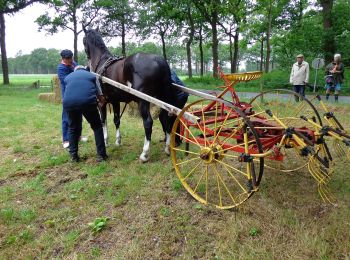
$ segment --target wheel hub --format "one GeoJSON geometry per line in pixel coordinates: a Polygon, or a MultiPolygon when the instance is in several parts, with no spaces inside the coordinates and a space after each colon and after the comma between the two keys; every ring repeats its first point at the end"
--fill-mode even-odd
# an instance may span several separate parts
{"type": "Polygon", "coordinates": [[[223,149],[220,145],[216,144],[209,147],[203,147],[200,152],[200,157],[205,163],[209,164],[215,162],[215,160],[222,160],[224,157],[224,153],[223,149]]]}

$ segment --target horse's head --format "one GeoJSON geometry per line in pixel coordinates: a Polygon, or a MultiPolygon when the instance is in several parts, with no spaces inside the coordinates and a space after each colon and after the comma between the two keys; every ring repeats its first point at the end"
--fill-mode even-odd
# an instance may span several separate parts
{"type": "Polygon", "coordinates": [[[104,42],[103,41],[102,37],[98,30],[90,29],[85,29],[84,25],[83,28],[85,35],[83,39],[83,42],[86,55],[89,60],[91,59],[93,54],[93,50],[99,49],[102,53],[108,50],[104,42]]]}

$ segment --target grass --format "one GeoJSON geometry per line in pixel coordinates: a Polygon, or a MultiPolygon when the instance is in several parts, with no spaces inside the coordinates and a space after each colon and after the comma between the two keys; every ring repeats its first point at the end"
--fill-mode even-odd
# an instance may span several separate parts
{"type": "MultiPolygon", "coordinates": [[[[175,174],[170,159],[162,152],[164,144],[159,142],[163,135],[159,121],[154,122],[152,145],[152,157],[149,163],[141,164],[137,159],[141,151],[144,136],[141,120],[125,113],[122,119],[123,146],[119,147],[110,146],[106,149],[111,159],[101,164],[96,163],[93,133],[84,121],[83,135],[89,137],[89,141],[80,145],[80,151],[83,161],[77,164],[70,163],[67,152],[61,148],[60,117],[61,106],[38,101],[37,96],[41,89],[14,89],[0,86],[0,105],[2,109],[0,119],[0,259],[32,258],[129,259],[168,259],[172,258],[237,259],[285,259],[349,259],[350,253],[349,214],[350,192],[349,161],[338,161],[331,187],[338,200],[338,207],[323,204],[318,194],[314,181],[305,170],[290,175],[266,171],[259,192],[235,211],[222,211],[197,203],[184,189],[175,174]],[[94,232],[89,224],[104,226],[98,232],[94,232]]],[[[350,106],[339,105],[334,107],[342,120],[350,127],[348,116],[350,106]]],[[[109,131],[114,134],[112,119],[109,115],[109,131]]]]}
{"type": "MultiPolygon", "coordinates": [[[[282,88],[293,89],[289,82],[290,71],[285,71],[275,70],[267,74],[264,74],[260,80],[256,80],[248,82],[242,82],[235,85],[235,89],[239,92],[259,92],[274,89],[282,88]]],[[[215,90],[221,90],[217,87],[224,85],[222,80],[213,78],[211,74],[208,74],[201,78],[195,75],[191,80],[185,76],[180,76],[186,86],[196,89],[215,90]]],[[[317,82],[317,90],[316,90],[318,94],[325,94],[323,74],[319,72],[317,82]]],[[[312,70],[310,73],[310,86],[306,89],[306,93],[310,95],[313,91],[313,87],[315,78],[315,72],[312,70]]],[[[350,95],[350,86],[349,81],[345,80],[342,87],[341,94],[344,95],[350,95]]]]}
{"type": "MultiPolygon", "coordinates": [[[[41,86],[51,86],[52,74],[10,74],[9,77],[10,82],[10,86],[31,86],[34,82],[39,81],[41,86]]],[[[2,74],[0,74],[0,75],[2,79],[2,74]]]]}

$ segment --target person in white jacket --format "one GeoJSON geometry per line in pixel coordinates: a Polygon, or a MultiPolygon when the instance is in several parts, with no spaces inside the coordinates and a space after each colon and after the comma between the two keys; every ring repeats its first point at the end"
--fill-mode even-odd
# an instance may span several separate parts
{"type": "MultiPolygon", "coordinates": [[[[309,65],[305,60],[304,62],[304,57],[302,54],[298,54],[300,55],[297,55],[297,62],[293,64],[290,76],[290,82],[293,86],[294,87],[294,91],[300,94],[300,95],[305,96],[305,87],[309,80],[309,65]]],[[[296,96],[295,95],[295,99],[298,103],[300,97],[296,96]]]]}

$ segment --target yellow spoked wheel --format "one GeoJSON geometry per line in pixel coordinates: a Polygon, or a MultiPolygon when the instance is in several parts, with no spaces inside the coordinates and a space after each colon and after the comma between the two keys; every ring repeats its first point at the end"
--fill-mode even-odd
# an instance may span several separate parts
{"type": "MultiPolygon", "coordinates": [[[[278,89],[274,90],[268,91],[259,94],[250,101],[252,108],[258,120],[260,116],[266,119],[266,120],[263,124],[257,120],[252,119],[254,126],[257,131],[260,138],[271,136],[269,135],[284,128],[273,119],[269,117],[265,112],[267,109],[271,110],[278,119],[286,125],[295,128],[312,142],[312,137],[308,130],[315,130],[315,127],[301,118],[301,115],[311,119],[318,124],[322,125],[321,119],[317,111],[311,102],[302,96],[292,91],[284,89],[278,89]]],[[[266,167],[275,170],[285,172],[290,172],[299,170],[307,166],[309,162],[308,156],[304,156],[299,146],[291,140],[287,138],[284,138],[282,143],[273,147],[273,149],[278,149],[279,153],[284,157],[284,161],[279,161],[272,157],[267,157],[265,161],[266,167]]]]}
{"type": "Polygon", "coordinates": [[[199,100],[185,107],[177,118],[174,124],[171,137],[171,155],[174,168],[179,179],[187,191],[198,201],[205,204],[211,204],[221,209],[227,209],[235,207],[239,205],[249,198],[258,188],[263,172],[264,162],[263,157],[258,157],[262,151],[261,144],[257,135],[249,120],[239,111],[231,105],[229,109],[222,110],[221,102],[216,102],[214,106],[208,112],[207,105],[213,101],[199,100]],[[183,115],[186,112],[198,117],[198,122],[194,123],[187,122],[183,115]],[[183,143],[179,146],[175,147],[175,138],[179,138],[183,143]],[[180,134],[175,130],[179,128],[181,129],[180,134]]]}

